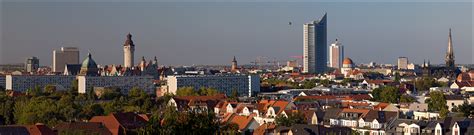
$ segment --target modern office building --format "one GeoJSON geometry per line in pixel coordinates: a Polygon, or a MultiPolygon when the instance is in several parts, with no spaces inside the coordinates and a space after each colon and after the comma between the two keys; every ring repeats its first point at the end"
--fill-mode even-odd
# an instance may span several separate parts
{"type": "Polygon", "coordinates": [[[67,64],[79,64],[79,49],[75,47],[61,47],[61,50],[53,50],[53,62],[52,64],[53,72],[63,72],[66,65],[67,64]]]}
{"type": "Polygon", "coordinates": [[[326,14],[318,21],[312,21],[314,22],[304,24],[304,39],[303,68],[303,73],[322,73],[326,70],[327,66],[327,14],[326,14]]]}
{"type": "Polygon", "coordinates": [[[398,65],[397,63],[398,67],[399,71],[400,69],[405,70],[403,69],[408,69],[408,58],[406,57],[399,57],[398,60],[398,65]]]}
{"type": "Polygon", "coordinates": [[[338,40],[337,38],[335,42],[331,44],[329,52],[329,57],[330,67],[335,68],[341,68],[342,62],[344,58],[344,48],[338,40]]]}
{"type": "Polygon", "coordinates": [[[25,64],[25,71],[28,72],[36,72],[38,70],[39,66],[39,59],[36,57],[32,57],[34,56],[27,58],[25,64]]]}
{"type": "Polygon", "coordinates": [[[259,92],[260,92],[260,79],[258,75],[231,74],[223,74],[219,75],[186,75],[168,76],[167,81],[168,92],[174,94],[175,94],[179,88],[186,87],[193,87],[196,91],[200,88],[213,88],[218,90],[218,91],[227,95],[231,95],[232,91],[235,90],[239,93],[240,96],[248,96],[250,97],[259,92]]]}
{"type": "Polygon", "coordinates": [[[132,68],[134,65],[134,56],[135,46],[132,39],[132,36],[129,32],[127,35],[127,38],[123,46],[124,54],[124,67],[127,68],[132,68]]]}

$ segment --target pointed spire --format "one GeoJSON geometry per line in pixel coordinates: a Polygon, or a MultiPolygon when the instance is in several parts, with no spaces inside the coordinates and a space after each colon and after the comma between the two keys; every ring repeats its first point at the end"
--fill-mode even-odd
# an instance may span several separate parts
{"type": "Polygon", "coordinates": [[[454,68],[455,64],[454,63],[454,58],[455,58],[454,56],[453,45],[452,41],[451,28],[449,29],[448,42],[448,46],[445,59],[446,65],[447,67],[454,68]]]}
{"type": "Polygon", "coordinates": [[[448,42],[448,46],[447,55],[452,55],[453,53],[452,41],[451,28],[449,29],[448,42]]]}
{"type": "Polygon", "coordinates": [[[232,62],[236,62],[236,57],[234,55],[232,62]]]}

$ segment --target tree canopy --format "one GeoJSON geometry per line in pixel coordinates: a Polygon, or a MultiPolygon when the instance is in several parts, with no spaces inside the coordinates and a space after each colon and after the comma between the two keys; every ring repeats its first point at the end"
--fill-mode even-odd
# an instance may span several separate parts
{"type": "Polygon", "coordinates": [[[303,113],[299,112],[295,112],[290,114],[286,117],[282,115],[277,116],[275,119],[276,124],[280,126],[285,126],[289,127],[295,124],[307,124],[306,119],[303,113]]]}
{"type": "Polygon", "coordinates": [[[447,105],[446,107],[446,103],[447,103],[443,93],[439,91],[432,91],[434,92],[430,92],[430,98],[425,101],[427,104],[428,102],[428,110],[431,111],[439,111],[441,117],[445,117],[449,111],[447,105]]]}

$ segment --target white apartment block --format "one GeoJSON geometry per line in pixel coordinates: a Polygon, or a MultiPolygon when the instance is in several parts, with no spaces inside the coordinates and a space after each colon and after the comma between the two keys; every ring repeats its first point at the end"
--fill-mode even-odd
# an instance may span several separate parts
{"type": "Polygon", "coordinates": [[[232,91],[236,89],[240,96],[247,96],[251,97],[253,93],[254,94],[260,92],[260,79],[258,75],[231,74],[226,74],[222,75],[186,75],[168,76],[167,81],[168,92],[174,94],[175,94],[178,89],[182,87],[192,87],[196,90],[203,87],[208,88],[213,88],[218,90],[218,91],[227,95],[231,95],[232,91]]]}
{"type": "Polygon", "coordinates": [[[49,84],[56,86],[59,90],[60,89],[66,90],[70,88],[74,80],[75,80],[75,76],[70,76],[50,75],[6,75],[5,80],[6,87],[4,87],[8,90],[11,90],[24,92],[27,90],[31,88],[35,88],[37,86],[41,88],[45,88],[44,87],[49,84]]]}
{"type": "Polygon", "coordinates": [[[78,93],[87,93],[87,90],[91,90],[91,88],[96,87],[115,87],[120,89],[122,93],[127,94],[129,90],[135,87],[139,88],[150,94],[155,92],[155,86],[153,82],[154,81],[153,76],[77,76],[78,82],[78,93]]]}

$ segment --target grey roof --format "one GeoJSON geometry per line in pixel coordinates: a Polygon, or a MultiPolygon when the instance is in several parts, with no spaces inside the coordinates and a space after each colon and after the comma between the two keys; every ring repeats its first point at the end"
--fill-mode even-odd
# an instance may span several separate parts
{"type": "Polygon", "coordinates": [[[66,68],[68,73],[71,75],[75,75],[79,74],[81,68],[81,64],[66,64],[66,68]]]}
{"type": "Polygon", "coordinates": [[[30,134],[26,127],[22,126],[0,126],[0,134],[5,135],[3,134],[8,135],[28,135],[30,134]]]}
{"type": "Polygon", "coordinates": [[[343,109],[337,108],[328,108],[330,109],[326,109],[323,117],[326,121],[326,119],[337,118],[339,114],[342,110],[343,109]]]}

